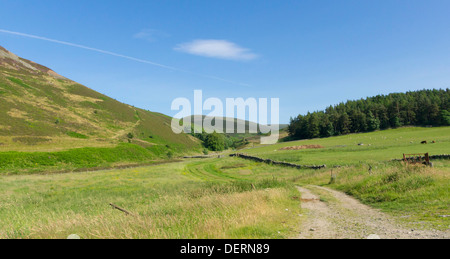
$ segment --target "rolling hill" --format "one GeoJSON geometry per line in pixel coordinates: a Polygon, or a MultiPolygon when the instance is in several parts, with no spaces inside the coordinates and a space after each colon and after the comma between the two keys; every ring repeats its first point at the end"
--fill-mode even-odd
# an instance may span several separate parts
{"type": "MultiPolygon", "coordinates": [[[[210,123],[215,126],[216,119],[222,119],[223,123],[223,127],[221,130],[221,134],[224,135],[229,148],[243,149],[244,148],[253,147],[256,145],[260,144],[262,135],[266,135],[268,134],[263,134],[261,129],[265,126],[257,123],[245,120],[235,118],[223,117],[211,117],[203,115],[196,115],[183,118],[183,122],[190,121],[193,129],[195,128],[198,132],[202,131],[211,132],[215,131],[215,127],[213,127],[206,125],[210,123]],[[234,123],[234,129],[231,133],[227,131],[227,123],[234,123]],[[200,125],[198,121],[202,121],[207,124],[200,125]]],[[[280,137],[281,139],[287,136],[287,127],[290,125],[284,124],[279,124],[278,127],[280,131],[280,137]]],[[[203,138],[197,134],[191,134],[194,136],[198,137],[201,139],[203,138]]],[[[268,133],[272,135],[272,132],[268,133]]]]}
{"type": "Polygon", "coordinates": [[[122,143],[137,145],[158,156],[165,156],[169,151],[175,154],[193,153],[199,151],[201,146],[198,140],[186,134],[174,134],[171,129],[171,118],[165,115],[144,110],[122,103],[57,74],[53,70],[17,56],[4,48],[0,46],[0,152],[20,151],[25,152],[56,152],[65,151],[76,148],[113,148],[122,143]]]}
{"type": "MultiPolygon", "coordinates": [[[[222,117],[223,122],[223,128],[222,130],[224,134],[235,137],[251,137],[259,134],[257,133],[250,133],[250,127],[256,129],[259,133],[261,128],[260,124],[253,122],[245,120],[234,118],[222,117]],[[234,133],[226,133],[226,125],[230,122],[234,124],[234,133]],[[240,127],[245,128],[245,132],[239,132],[240,127]]],[[[190,116],[183,119],[184,120],[190,120],[192,124],[193,124],[195,128],[200,129],[202,125],[198,125],[195,123],[199,120],[203,121],[207,119],[207,120],[212,121],[213,125],[215,122],[215,117],[210,117],[203,115],[193,115],[195,116],[190,116]]],[[[280,124],[279,127],[280,130],[287,128],[290,125],[284,124],[280,124]]],[[[203,129],[207,130],[207,129],[211,131],[215,129],[209,128],[203,124],[203,129]]],[[[220,119],[221,117],[216,117],[220,119]]]]}

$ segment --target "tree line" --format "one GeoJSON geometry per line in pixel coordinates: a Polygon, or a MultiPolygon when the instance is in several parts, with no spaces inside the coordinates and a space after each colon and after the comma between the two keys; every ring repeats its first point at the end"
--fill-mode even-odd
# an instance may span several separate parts
{"type": "Polygon", "coordinates": [[[414,91],[403,93],[394,93],[387,95],[380,95],[363,99],[344,102],[334,106],[329,106],[323,111],[310,112],[305,115],[300,115],[291,119],[289,127],[289,138],[293,140],[317,138],[380,130],[405,126],[446,126],[450,125],[450,93],[448,87],[446,90],[440,89],[414,91]]]}

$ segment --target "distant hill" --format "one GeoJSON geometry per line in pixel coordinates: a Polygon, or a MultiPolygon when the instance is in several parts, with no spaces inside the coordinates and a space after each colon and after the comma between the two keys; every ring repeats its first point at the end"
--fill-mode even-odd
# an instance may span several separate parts
{"type": "MultiPolygon", "coordinates": [[[[197,121],[201,120],[202,122],[211,121],[211,125],[215,125],[217,119],[223,119],[223,127],[221,130],[224,141],[224,148],[241,149],[248,147],[253,147],[256,145],[260,144],[262,135],[266,135],[268,134],[263,134],[261,130],[264,125],[248,121],[235,118],[219,117],[210,117],[203,115],[197,115],[193,116],[190,116],[183,118],[183,122],[187,121],[191,121],[192,128],[204,134],[199,134],[193,131],[191,135],[203,141],[205,148],[211,149],[208,143],[211,141],[207,141],[209,133],[215,131],[215,126],[211,127],[204,124],[202,125],[197,121]],[[234,130],[230,133],[226,132],[227,124],[231,122],[234,124],[234,130]]],[[[288,125],[278,125],[281,137],[285,137],[285,133],[288,125]]],[[[218,130],[217,133],[221,133],[218,130]]],[[[214,150],[216,146],[211,150],[214,150]]],[[[272,134],[273,132],[267,133],[272,134]]]]}
{"type": "Polygon", "coordinates": [[[0,151],[58,151],[76,148],[93,147],[114,147],[123,142],[135,144],[157,153],[172,151],[176,153],[195,152],[202,149],[199,141],[188,134],[174,134],[171,129],[171,118],[162,114],[151,112],[122,103],[59,75],[49,68],[19,57],[0,46],[0,151]]]}
{"type": "MultiPolygon", "coordinates": [[[[224,121],[224,125],[223,132],[227,135],[235,137],[249,137],[260,134],[259,133],[261,128],[260,124],[252,122],[246,120],[236,119],[238,118],[217,117],[222,119],[224,121]],[[233,133],[227,133],[226,130],[226,126],[228,122],[233,122],[234,124],[234,129],[233,133]],[[239,134],[237,130],[241,127],[245,127],[245,133],[240,132],[239,134]],[[250,130],[250,127],[257,129],[257,133],[250,133],[249,128],[250,130]]],[[[190,120],[194,124],[197,129],[201,128],[201,126],[195,124],[195,119],[198,119],[200,116],[202,121],[206,119],[210,119],[215,123],[214,118],[210,117],[210,118],[204,115],[197,115],[184,118],[184,119],[190,120]]],[[[280,124],[279,127],[280,130],[287,128],[290,125],[284,124],[280,124]]],[[[208,128],[203,125],[203,127],[205,130],[208,128]]]]}

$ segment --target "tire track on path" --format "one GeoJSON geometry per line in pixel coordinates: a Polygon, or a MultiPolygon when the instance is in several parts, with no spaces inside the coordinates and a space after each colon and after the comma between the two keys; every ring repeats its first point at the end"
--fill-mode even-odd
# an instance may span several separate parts
{"type": "Polygon", "coordinates": [[[397,222],[393,217],[361,203],[357,200],[343,193],[323,187],[316,186],[297,187],[302,195],[302,206],[306,220],[301,228],[300,233],[297,237],[299,239],[364,239],[368,238],[395,239],[450,239],[450,231],[424,230],[415,230],[404,226],[397,222]],[[326,202],[320,199],[321,196],[325,197],[326,202]]]}

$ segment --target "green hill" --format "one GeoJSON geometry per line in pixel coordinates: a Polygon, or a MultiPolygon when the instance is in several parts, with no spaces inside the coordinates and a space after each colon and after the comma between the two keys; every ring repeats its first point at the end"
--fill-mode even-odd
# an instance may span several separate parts
{"type": "MultiPolygon", "coordinates": [[[[230,148],[235,148],[240,149],[248,147],[253,147],[260,143],[261,137],[263,135],[268,135],[261,132],[264,125],[249,121],[235,118],[223,117],[210,117],[203,115],[196,115],[183,118],[183,122],[186,121],[191,121],[192,129],[196,129],[198,132],[203,131],[211,132],[215,130],[215,128],[208,127],[206,124],[202,125],[198,124],[198,120],[205,121],[211,121],[212,125],[215,125],[215,119],[222,119],[223,121],[222,135],[225,137],[226,146],[230,148]],[[234,129],[231,133],[227,131],[227,123],[233,123],[234,129]],[[257,133],[253,133],[255,129],[257,133]]],[[[287,133],[287,127],[290,125],[284,124],[280,124],[278,125],[280,132],[281,138],[286,137],[287,133]]],[[[191,134],[201,139],[205,137],[198,134],[191,134]]]]}
{"type": "MultiPolygon", "coordinates": [[[[221,117],[216,117],[223,120],[223,126],[222,131],[227,135],[234,137],[251,137],[257,135],[261,132],[261,125],[257,123],[245,120],[235,118],[221,117]],[[232,133],[227,133],[226,131],[227,123],[233,123],[234,129],[232,133]],[[251,133],[249,128],[256,129],[257,133],[251,133]],[[246,132],[240,132],[240,128],[244,128],[246,132]]],[[[201,120],[203,121],[206,119],[210,120],[214,125],[215,121],[215,117],[210,117],[203,115],[196,115],[194,116],[190,116],[183,119],[184,120],[190,120],[194,127],[201,130],[201,125],[196,124],[197,120],[201,120]]],[[[279,129],[281,130],[286,128],[290,125],[284,124],[279,124],[279,129]]],[[[203,129],[212,131],[213,129],[203,125],[203,129]]]]}
{"type": "Polygon", "coordinates": [[[162,114],[151,112],[122,103],[57,74],[48,68],[17,56],[0,46],[0,152],[12,151],[31,152],[58,152],[76,148],[115,148],[122,143],[129,143],[140,146],[150,152],[156,158],[167,158],[167,153],[176,154],[194,153],[201,149],[199,141],[186,134],[175,135],[171,129],[171,118],[162,114]]]}

